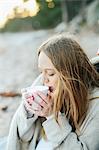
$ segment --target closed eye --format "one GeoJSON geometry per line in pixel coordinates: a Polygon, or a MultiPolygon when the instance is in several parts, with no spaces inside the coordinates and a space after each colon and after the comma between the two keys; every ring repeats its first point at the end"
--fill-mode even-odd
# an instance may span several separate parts
{"type": "Polygon", "coordinates": [[[55,72],[53,72],[53,69],[48,69],[50,68],[43,69],[43,72],[42,70],[39,66],[38,68],[40,73],[43,73],[49,76],[54,76],[55,74],[55,72]]]}
{"type": "Polygon", "coordinates": [[[56,73],[50,73],[47,75],[52,76],[56,75],[54,74],[56,73]]]}
{"type": "Polygon", "coordinates": [[[54,76],[54,73],[50,74],[48,75],[50,76],[54,76]]]}

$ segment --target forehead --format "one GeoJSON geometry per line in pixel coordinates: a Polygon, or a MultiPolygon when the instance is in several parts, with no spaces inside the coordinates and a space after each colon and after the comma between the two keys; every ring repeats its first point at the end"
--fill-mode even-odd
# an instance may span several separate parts
{"type": "Polygon", "coordinates": [[[51,61],[47,55],[43,52],[41,52],[38,59],[38,68],[43,69],[54,69],[54,67],[51,61]]]}

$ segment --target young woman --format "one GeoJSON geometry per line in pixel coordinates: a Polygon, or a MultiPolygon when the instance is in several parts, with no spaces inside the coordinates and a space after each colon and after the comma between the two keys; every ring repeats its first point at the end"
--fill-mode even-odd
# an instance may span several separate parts
{"type": "Polygon", "coordinates": [[[34,85],[45,85],[49,87],[48,95],[46,97],[41,91],[37,91],[34,98],[28,94],[26,90],[22,92],[23,99],[22,103],[15,114],[10,127],[9,135],[7,143],[7,150],[98,150],[99,148],[99,74],[91,63],[86,55],[80,46],[75,40],[71,38],[61,34],[53,37],[44,42],[39,48],[38,53],[38,67],[41,72],[41,74],[34,83],[34,85]],[[36,97],[40,96],[41,102],[39,103],[36,102],[36,97]],[[27,114],[32,113],[31,117],[27,114]]]}

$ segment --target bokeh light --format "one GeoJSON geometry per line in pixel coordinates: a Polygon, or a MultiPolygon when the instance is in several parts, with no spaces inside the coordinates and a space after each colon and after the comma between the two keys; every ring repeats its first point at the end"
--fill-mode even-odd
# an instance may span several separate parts
{"type": "Polygon", "coordinates": [[[4,27],[4,26],[8,20],[8,19],[12,19],[16,17],[22,17],[22,18],[30,16],[31,17],[36,15],[39,10],[39,6],[37,2],[34,0],[30,0],[26,1],[22,0],[0,0],[0,28],[4,27]]]}

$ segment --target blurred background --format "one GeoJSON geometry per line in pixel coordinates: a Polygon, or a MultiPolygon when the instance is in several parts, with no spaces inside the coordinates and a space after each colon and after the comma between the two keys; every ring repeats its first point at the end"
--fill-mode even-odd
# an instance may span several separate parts
{"type": "Polygon", "coordinates": [[[8,135],[9,127],[14,113],[21,102],[21,89],[25,87],[30,86],[39,73],[37,67],[37,49],[42,42],[46,39],[54,34],[62,33],[63,32],[70,33],[75,35],[77,40],[83,48],[90,59],[94,57],[99,47],[99,0],[0,0],[0,138],[4,137],[8,135]]]}

